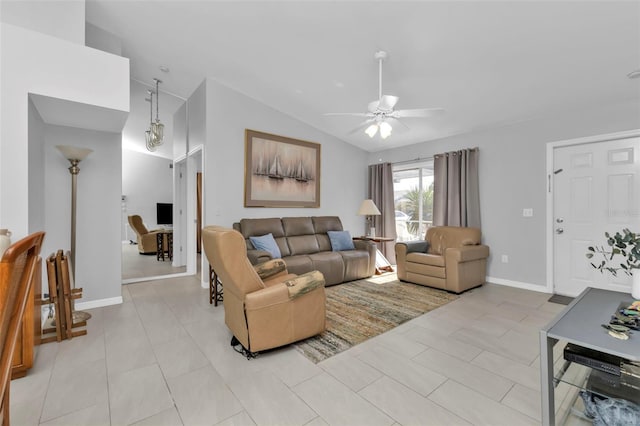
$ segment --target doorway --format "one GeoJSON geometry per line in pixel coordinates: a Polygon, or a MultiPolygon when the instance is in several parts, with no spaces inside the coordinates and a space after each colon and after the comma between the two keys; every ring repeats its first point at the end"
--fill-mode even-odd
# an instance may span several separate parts
{"type": "Polygon", "coordinates": [[[548,282],[553,286],[549,290],[561,295],[576,296],[587,287],[593,287],[625,292],[630,292],[631,280],[625,273],[615,277],[608,273],[601,273],[592,267],[586,256],[589,246],[607,246],[604,234],[619,232],[626,227],[637,231],[640,219],[640,132],[627,132],[617,134],[560,142],[549,144],[547,149],[548,179],[548,195],[551,207],[548,211],[547,220],[551,252],[549,257],[548,282]]]}

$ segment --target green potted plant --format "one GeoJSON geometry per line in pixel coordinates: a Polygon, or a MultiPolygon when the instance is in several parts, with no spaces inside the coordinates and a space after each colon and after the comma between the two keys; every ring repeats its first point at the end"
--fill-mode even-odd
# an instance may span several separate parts
{"type": "Polygon", "coordinates": [[[600,254],[603,259],[598,263],[591,262],[592,267],[602,272],[607,271],[616,276],[619,271],[623,271],[626,274],[633,277],[632,290],[632,296],[636,299],[640,299],[640,235],[625,228],[622,233],[618,232],[611,236],[607,231],[605,234],[609,248],[605,249],[605,246],[590,246],[586,255],[588,259],[593,259],[595,255],[600,254]],[[620,261],[613,258],[619,259],[621,257],[620,261]]]}

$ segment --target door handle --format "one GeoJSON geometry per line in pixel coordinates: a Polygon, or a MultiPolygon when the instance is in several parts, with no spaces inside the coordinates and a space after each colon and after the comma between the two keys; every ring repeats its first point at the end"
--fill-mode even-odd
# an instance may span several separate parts
{"type": "Polygon", "coordinates": [[[557,228],[555,231],[556,234],[562,234],[564,232],[563,228],[557,228]]]}

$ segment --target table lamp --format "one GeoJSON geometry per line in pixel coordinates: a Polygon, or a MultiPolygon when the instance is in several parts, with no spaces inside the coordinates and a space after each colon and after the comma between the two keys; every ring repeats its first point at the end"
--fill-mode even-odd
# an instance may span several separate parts
{"type": "Polygon", "coordinates": [[[367,227],[369,230],[369,237],[375,237],[375,227],[372,226],[372,216],[381,215],[381,213],[375,204],[372,199],[365,199],[362,203],[359,209],[357,214],[362,216],[366,216],[367,222],[367,227]]]}

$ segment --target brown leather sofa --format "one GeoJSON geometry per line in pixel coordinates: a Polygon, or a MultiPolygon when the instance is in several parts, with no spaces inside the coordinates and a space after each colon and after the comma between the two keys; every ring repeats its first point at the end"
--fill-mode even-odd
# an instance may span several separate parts
{"type": "Polygon", "coordinates": [[[138,215],[129,215],[128,220],[129,224],[136,234],[139,253],[144,254],[153,254],[157,253],[157,233],[161,230],[155,230],[149,231],[144,224],[141,217],[138,215]]]}
{"type": "Polygon", "coordinates": [[[284,345],[322,333],[326,327],[326,300],[323,277],[317,270],[301,276],[289,273],[281,259],[271,260],[255,267],[251,265],[246,255],[246,248],[243,236],[234,230],[217,226],[206,226],[202,232],[203,248],[209,262],[224,285],[224,302],[225,322],[239,343],[250,352],[256,352],[284,345]]]}
{"type": "Polygon", "coordinates": [[[266,251],[256,250],[248,237],[265,235],[271,233],[277,243],[288,270],[296,274],[302,274],[314,270],[320,271],[324,276],[326,285],[331,285],[372,276],[375,272],[376,250],[375,242],[367,241],[354,241],[355,250],[333,252],[327,231],[342,231],[343,227],[339,217],[331,216],[321,216],[319,217],[302,217],[243,219],[232,226],[243,235],[246,241],[247,254],[252,264],[257,264],[271,259],[271,255],[266,251]]]}
{"type": "Polygon", "coordinates": [[[441,226],[428,228],[424,241],[397,242],[395,247],[397,266],[397,275],[400,280],[437,288],[456,293],[460,293],[483,284],[486,276],[486,264],[489,253],[489,247],[481,244],[481,229],[471,228],[441,226]]]}

